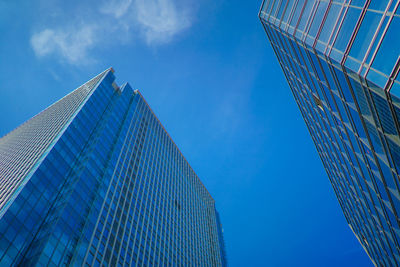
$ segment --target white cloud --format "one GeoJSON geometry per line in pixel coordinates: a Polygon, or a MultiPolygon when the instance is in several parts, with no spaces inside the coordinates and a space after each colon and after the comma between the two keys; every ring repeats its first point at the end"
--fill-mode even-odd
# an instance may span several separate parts
{"type": "Polygon", "coordinates": [[[157,43],[170,41],[172,37],[181,31],[189,27],[191,24],[188,14],[184,9],[178,10],[174,2],[170,0],[136,0],[135,4],[136,14],[136,19],[141,25],[145,34],[147,43],[157,43]]]}
{"type": "Polygon", "coordinates": [[[101,6],[99,10],[101,13],[114,15],[113,16],[118,19],[122,17],[130,9],[132,2],[132,0],[108,0],[101,6]]]}
{"type": "Polygon", "coordinates": [[[40,32],[33,34],[30,41],[35,54],[39,57],[55,54],[70,63],[75,64],[81,64],[87,62],[88,58],[87,54],[89,49],[93,47],[96,43],[95,38],[95,27],[86,25],[78,29],[74,28],[53,30],[51,29],[46,29],[40,32]]]}
{"type": "MultiPolygon", "coordinates": [[[[102,3],[98,9],[90,9],[90,13],[85,13],[85,15],[74,19],[74,15],[66,16],[68,11],[72,14],[74,10],[66,10],[63,15],[69,18],[68,22],[54,27],[46,27],[43,30],[35,32],[31,37],[31,45],[35,53],[39,57],[43,57],[53,55],[60,57],[61,61],[79,65],[90,61],[90,53],[92,49],[109,44],[111,40],[117,40],[126,44],[126,40],[131,41],[131,36],[143,36],[147,44],[152,45],[157,45],[169,42],[180,32],[191,26],[191,22],[188,9],[182,6],[183,2],[188,5],[188,1],[183,1],[178,7],[177,0],[107,0],[102,3]]],[[[78,9],[84,9],[77,5],[78,9]]]]}

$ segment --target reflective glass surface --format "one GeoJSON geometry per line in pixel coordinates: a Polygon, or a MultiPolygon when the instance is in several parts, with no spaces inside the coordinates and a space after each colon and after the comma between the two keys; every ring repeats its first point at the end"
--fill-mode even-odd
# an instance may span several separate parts
{"type": "Polygon", "coordinates": [[[27,170],[11,176],[5,167],[0,179],[6,181],[4,185],[11,184],[16,178],[18,182],[12,189],[5,186],[4,197],[6,205],[0,206],[0,266],[20,265],[53,266],[67,265],[83,266],[226,266],[226,258],[220,220],[213,199],[154,114],[140,93],[126,84],[120,87],[115,84],[112,69],[104,72],[6,136],[0,139],[0,157],[7,166],[13,163],[11,159],[31,156],[32,160],[27,160],[14,168],[27,170]],[[33,151],[22,151],[31,146],[33,151]]]}
{"type": "Polygon", "coordinates": [[[400,204],[399,182],[400,166],[400,153],[399,122],[400,109],[398,80],[400,47],[398,16],[398,8],[400,1],[317,1],[286,1],[285,6],[291,7],[283,11],[279,18],[274,18],[268,9],[277,1],[267,0],[262,3],[259,16],[269,40],[285,75],[323,163],[348,223],[372,260],[377,265],[396,266],[400,261],[400,230],[399,226],[400,204]],[[297,15],[300,4],[302,11],[297,15]]]}

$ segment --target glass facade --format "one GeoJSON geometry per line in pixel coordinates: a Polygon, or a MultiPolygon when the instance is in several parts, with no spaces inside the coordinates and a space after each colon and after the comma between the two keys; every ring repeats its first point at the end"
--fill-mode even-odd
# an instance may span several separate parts
{"type": "Polygon", "coordinates": [[[0,139],[0,266],[20,265],[55,266],[64,265],[89,266],[226,266],[226,260],[220,220],[213,199],[154,114],[140,93],[126,84],[120,87],[114,81],[113,69],[108,69],[0,139]]]}
{"type": "Polygon", "coordinates": [[[259,17],[287,80],[321,158],[348,223],[375,265],[396,266],[400,263],[400,230],[399,226],[400,204],[400,140],[399,136],[400,124],[400,77],[398,73],[400,69],[400,1],[386,0],[382,1],[352,0],[331,1],[325,0],[264,0],[260,9],[259,17]]]}

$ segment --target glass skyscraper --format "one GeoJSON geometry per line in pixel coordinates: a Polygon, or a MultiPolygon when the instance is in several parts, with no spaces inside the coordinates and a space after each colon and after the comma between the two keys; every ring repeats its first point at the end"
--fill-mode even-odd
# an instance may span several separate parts
{"type": "Polygon", "coordinates": [[[400,15],[399,0],[383,0],[379,1],[359,0],[264,0],[260,9],[259,16],[269,40],[276,55],[321,158],[348,223],[375,265],[400,266],[400,186],[400,137],[400,75],[400,15]]]}
{"type": "Polygon", "coordinates": [[[126,84],[120,87],[114,81],[113,69],[108,69],[49,107],[0,139],[0,266],[22,265],[53,266],[197,266],[227,266],[221,226],[214,200],[174,143],[140,93],[126,84]]]}

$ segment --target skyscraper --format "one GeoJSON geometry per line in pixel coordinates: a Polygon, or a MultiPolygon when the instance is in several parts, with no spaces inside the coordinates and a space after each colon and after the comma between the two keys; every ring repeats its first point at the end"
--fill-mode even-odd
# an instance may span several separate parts
{"type": "Polygon", "coordinates": [[[213,199],[154,114],[140,93],[126,84],[120,87],[116,84],[113,69],[108,69],[49,107],[0,139],[0,266],[25,265],[54,266],[58,265],[119,266],[133,265],[138,266],[226,266],[226,261],[221,226],[213,199]]]}
{"type": "Polygon", "coordinates": [[[399,178],[400,170],[400,75],[400,17],[399,0],[372,1],[360,0],[329,1],[325,0],[264,0],[260,9],[259,17],[288,82],[317,149],[348,223],[373,262],[377,265],[396,266],[400,264],[400,230],[399,226],[400,204],[399,178]]]}

